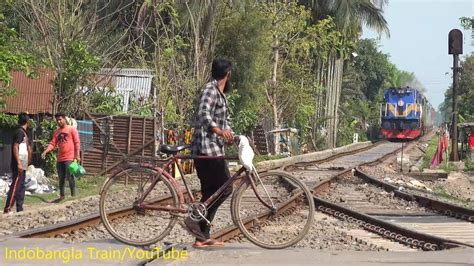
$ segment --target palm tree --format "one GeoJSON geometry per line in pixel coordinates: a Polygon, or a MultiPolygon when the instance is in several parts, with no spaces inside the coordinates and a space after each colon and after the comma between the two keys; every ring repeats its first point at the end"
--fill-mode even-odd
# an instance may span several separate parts
{"type": "Polygon", "coordinates": [[[346,33],[354,33],[355,30],[359,32],[362,30],[362,26],[364,25],[381,33],[389,34],[388,26],[387,22],[383,16],[383,7],[389,2],[385,0],[317,0],[303,0],[300,2],[312,10],[312,17],[313,23],[328,17],[332,17],[339,29],[346,33]]]}
{"type": "MultiPolygon", "coordinates": [[[[364,24],[368,27],[376,30],[380,33],[385,33],[389,35],[387,22],[383,16],[383,8],[388,0],[300,0],[300,3],[311,9],[312,15],[312,23],[316,23],[321,20],[331,16],[334,19],[337,29],[342,32],[347,40],[354,40],[360,37],[364,24]]],[[[327,141],[330,148],[335,147],[337,142],[337,132],[339,105],[341,90],[343,67],[343,55],[332,54],[329,59],[321,65],[328,66],[324,69],[321,69],[317,75],[321,77],[326,77],[324,86],[327,87],[326,94],[326,99],[324,116],[326,120],[327,141]]]]}

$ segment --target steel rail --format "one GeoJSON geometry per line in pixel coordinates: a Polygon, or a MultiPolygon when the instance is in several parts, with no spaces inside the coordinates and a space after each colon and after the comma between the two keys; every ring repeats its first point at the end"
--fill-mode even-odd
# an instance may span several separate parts
{"type": "MultiPolygon", "coordinates": [[[[367,230],[402,243],[427,250],[433,250],[464,246],[474,247],[473,246],[459,242],[425,234],[401,227],[355,211],[345,208],[334,203],[328,202],[315,196],[314,201],[316,205],[316,209],[334,216],[340,219],[345,219],[350,222],[354,222],[367,230]]],[[[100,215],[95,214],[75,220],[25,231],[11,235],[13,237],[45,237],[52,236],[90,226],[100,224],[100,215]]],[[[345,156],[359,153],[370,149],[381,144],[380,142],[373,145],[353,151],[340,153],[332,155],[327,158],[307,163],[298,163],[285,166],[285,170],[290,167],[303,167],[309,164],[321,163],[336,159],[345,156]]],[[[213,234],[213,237],[222,241],[228,241],[241,236],[240,231],[234,224],[213,234]]],[[[331,182],[345,175],[351,174],[352,169],[347,169],[316,184],[311,190],[317,193],[327,188],[331,182]]],[[[255,221],[258,220],[260,224],[265,222],[265,218],[269,216],[270,210],[264,212],[247,218],[245,222],[246,226],[251,227],[255,225],[255,221]]],[[[281,214],[289,214],[295,206],[295,199],[299,196],[297,195],[283,203],[281,214]]],[[[399,152],[401,148],[388,153],[373,161],[361,164],[362,165],[372,165],[384,161],[388,158],[399,152]]],[[[397,191],[398,195],[408,200],[416,200],[423,204],[425,197],[418,196],[416,197],[407,193],[397,191]]],[[[433,209],[449,208],[456,209],[456,213],[460,213],[456,206],[450,204],[438,203],[436,204],[429,204],[433,209]]],[[[125,216],[132,211],[132,208],[124,208],[117,211],[115,215],[119,218],[125,216]]],[[[392,185],[387,183],[383,185],[388,188],[393,189],[392,185]]],[[[359,175],[361,169],[356,169],[356,173],[359,175]]],[[[469,213],[468,219],[472,219],[472,213],[469,213]]],[[[370,178],[371,182],[380,181],[370,178]]],[[[462,218],[464,215],[456,215],[462,218]]]]}
{"type": "MultiPolygon", "coordinates": [[[[57,236],[63,233],[67,233],[87,227],[101,224],[99,212],[87,216],[76,219],[32,229],[14,233],[3,238],[44,238],[57,236]]],[[[343,156],[354,154],[358,152],[365,151],[376,146],[381,144],[381,141],[374,144],[357,150],[335,154],[323,159],[314,161],[311,163],[321,163],[339,158],[343,156]]],[[[229,227],[218,231],[214,235],[222,241],[228,238],[230,238],[240,233],[239,229],[235,226],[229,226],[229,227]],[[227,233],[231,236],[226,237],[227,233]]],[[[126,207],[116,210],[110,215],[114,216],[114,219],[126,216],[133,211],[133,207],[126,207]]],[[[265,212],[261,214],[260,213],[261,219],[269,214],[265,212]]],[[[286,206],[290,206],[292,202],[287,202],[283,204],[286,206]]],[[[257,215],[253,218],[257,218],[260,215],[257,215]]]]}
{"type": "Polygon", "coordinates": [[[458,206],[448,203],[422,196],[417,195],[409,192],[404,191],[400,191],[398,187],[386,182],[371,176],[361,170],[357,167],[354,174],[363,179],[367,182],[374,184],[381,187],[388,192],[393,192],[396,196],[404,199],[408,201],[416,201],[420,205],[427,208],[437,211],[446,215],[450,216],[470,222],[474,222],[474,210],[458,206]]]}
{"type": "MultiPolygon", "coordinates": [[[[96,211],[96,213],[75,219],[59,223],[31,229],[15,233],[4,238],[43,238],[54,237],[63,233],[68,233],[73,231],[100,224],[101,220],[100,213],[96,211]]],[[[127,216],[135,211],[133,207],[123,207],[121,208],[116,208],[109,214],[112,220],[127,216]]],[[[172,200],[172,197],[164,197],[157,200],[153,203],[164,203],[168,201],[172,200]]]]}

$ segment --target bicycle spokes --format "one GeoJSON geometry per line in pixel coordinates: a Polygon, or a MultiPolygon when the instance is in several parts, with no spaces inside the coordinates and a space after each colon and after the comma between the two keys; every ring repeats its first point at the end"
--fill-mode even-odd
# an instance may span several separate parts
{"type": "MultiPolygon", "coordinates": [[[[255,180],[253,185],[257,187],[260,186],[262,189],[265,195],[265,197],[266,198],[262,199],[262,203],[263,203],[269,207],[272,211],[273,212],[275,212],[277,209],[273,200],[265,185],[259,175],[255,168],[255,167],[252,166],[252,170],[250,174],[255,180]],[[266,201],[268,198],[269,203],[266,201]]],[[[261,197],[261,195],[258,195],[258,193],[254,186],[254,189],[257,194],[257,197],[261,197]]]]}
{"type": "Polygon", "coordinates": [[[117,239],[125,243],[132,245],[148,245],[156,242],[162,239],[170,232],[177,221],[177,217],[164,208],[179,208],[179,201],[175,191],[171,184],[160,176],[158,172],[153,169],[147,168],[130,167],[116,174],[107,180],[101,192],[101,196],[99,206],[102,221],[107,230],[117,239]],[[151,186],[150,180],[161,179],[157,186],[151,186]],[[158,207],[163,207],[163,209],[152,208],[149,206],[158,207]]]}
{"type": "Polygon", "coordinates": [[[241,231],[251,242],[262,247],[275,249],[288,247],[296,243],[304,237],[311,226],[314,213],[314,206],[311,193],[305,185],[299,180],[293,176],[285,172],[277,171],[270,171],[259,174],[252,173],[253,176],[250,182],[244,183],[235,193],[232,204],[232,210],[233,218],[241,231]]]}

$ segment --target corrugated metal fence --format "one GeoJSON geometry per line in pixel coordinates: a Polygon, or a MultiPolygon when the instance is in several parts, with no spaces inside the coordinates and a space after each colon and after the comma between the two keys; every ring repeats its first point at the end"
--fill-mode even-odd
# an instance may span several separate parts
{"type": "Polygon", "coordinates": [[[90,115],[93,122],[93,143],[92,148],[83,152],[83,165],[87,171],[88,175],[107,175],[116,167],[125,161],[127,158],[135,156],[145,158],[154,157],[155,141],[159,135],[158,132],[159,118],[156,119],[136,116],[118,116],[90,115]]]}
{"type": "Polygon", "coordinates": [[[115,88],[115,92],[122,95],[123,112],[127,112],[129,109],[129,102],[132,101],[143,102],[144,100],[149,98],[152,92],[152,80],[154,76],[154,71],[147,69],[113,69],[103,68],[96,75],[99,81],[98,86],[109,87],[115,88]]]}

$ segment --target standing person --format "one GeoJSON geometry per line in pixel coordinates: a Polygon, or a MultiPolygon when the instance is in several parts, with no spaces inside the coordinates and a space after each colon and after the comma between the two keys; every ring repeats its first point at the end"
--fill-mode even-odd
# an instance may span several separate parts
{"type": "MultiPolygon", "coordinates": [[[[193,155],[210,156],[224,156],[224,143],[233,143],[233,135],[228,120],[227,101],[225,95],[230,89],[230,84],[232,65],[230,61],[222,59],[215,59],[212,64],[212,78],[210,82],[206,84],[205,88],[199,98],[195,119],[195,130],[192,138],[191,147],[193,155]]],[[[224,159],[195,159],[194,162],[198,178],[200,179],[202,196],[201,202],[205,201],[225,183],[230,178],[230,174],[227,163],[224,159]]],[[[186,226],[196,238],[196,240],[192,247],[201,247],[223,245],[223,243],[210,238],[210,225],[203,219],[199,222],[194,221],[188,217],[185,221],[186,226]]],[[[212,205],[208,208],[206,218],[210,222],[212,222],[216,213],[218,208],[232,192],[232,187],[229,187],[219,199],[212,205]]]]}
{"type": "Polygon", "coordinates": [[[58,113],[54,116],[59,127],[55,132],[50,143],[45,151],[40,155],[44,160],[47,153],[53,150],[56,146],[59,148],[57,162],[57,169],[59,180],[60,197],[53,202],[59,202],[63,200],[65,195],[64,189],[65,185],[65,179],[67,179],[70,187],[72,198],[76,195],[75,181],[73,176],[69,175],[68,168],[74,159],[75,160],[80,161],[80,139],[77,130],[72,126],[67,125],[65,113],[58,113]]]}
{"type": "Polygon", "coordinates": [[[6,203],[4,210],[4,214],[9,214],[14,203],[16,202],[16,208],[17,212],[23,211],[23,205],[25,193],[25,185],[26,171],[28,166],[31,162],[32,154],[27,132],[29,118],[26,113],[20,113],[18,117],[18,127],[15,131],[13,136],[11,161],[12,179],[12,183],[8,191],[6,203]]]}

